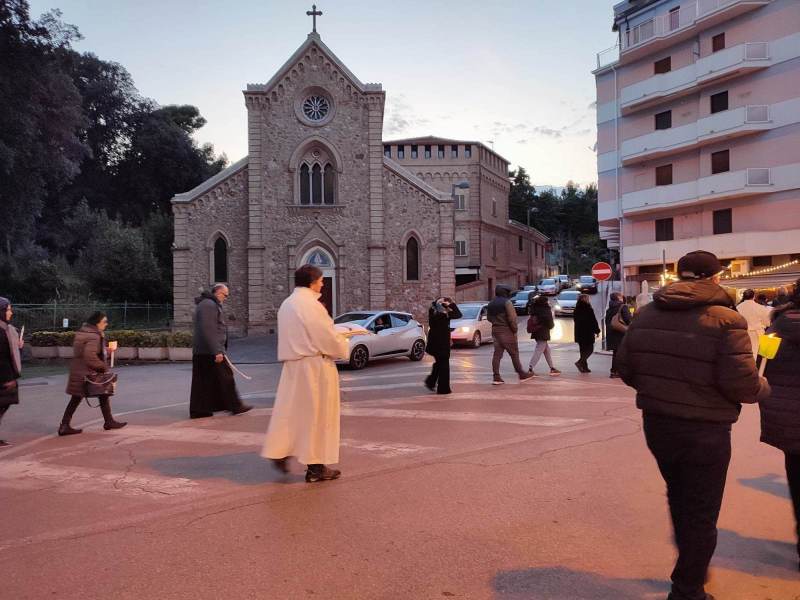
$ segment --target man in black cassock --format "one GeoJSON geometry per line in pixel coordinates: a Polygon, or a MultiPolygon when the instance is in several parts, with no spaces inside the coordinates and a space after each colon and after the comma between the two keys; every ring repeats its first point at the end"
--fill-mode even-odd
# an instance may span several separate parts
{"type": "Polygon", "coordinates": [[[232,368],[226,359],[226,355],[228,339],[227,326],[224,319],[223,304],[229,295],[229,288],[223,284],[215,284],[209,292],[204,292],[195,300],[196,306],[194,321],[192,382],[190,400],[190,418],[200,418],[212,416],[214,412],[226,410],[235,415],[249,411],[253,407],[243,404],[237,392],[232,368]]]}

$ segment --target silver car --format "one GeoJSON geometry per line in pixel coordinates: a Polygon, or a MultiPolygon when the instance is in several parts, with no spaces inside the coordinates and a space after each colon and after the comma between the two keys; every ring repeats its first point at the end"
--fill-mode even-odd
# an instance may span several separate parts
{"type": "Polygon", "coordinates": [[[545,295],[556,295],[560,290],[560,285],[558,281],[554,278],[547,278],[540,281],[537,286],[538,292],[545,295]]]}
{"type": "Polygon", "coordinates": [[[422,325],[414,319],[412,314],[394,311],[354,311],[337,316],[333,321],[337,324],[350,324],[362,327],[369,333],[354,336],[349,339],[350,350],[349,359],[337,361],[342,364],[348,364],[353,369],[363,369],[369,361],[392,357],[407,356],[413,361],[420,361],[425,355],[425,337],[422,325]]]}
{"type": "Polygon", "coordinates": [[[492,327],[487,317],[487,308],[488,304],[486,302],[468,303],[457,304],[462,314],[462,318],[450,321],[451,339],[454,344],[467,344],[475,348],[480,347],[482,343],[487,342],[492,340],[492,327]]]}
{"type": "Polygon", "coordinates": [[[556,316],[571,315],[574,313],[575,308],[580,292],[573,290],[567,290],[560,292],[553,302],[553,311],[556,316]]]}

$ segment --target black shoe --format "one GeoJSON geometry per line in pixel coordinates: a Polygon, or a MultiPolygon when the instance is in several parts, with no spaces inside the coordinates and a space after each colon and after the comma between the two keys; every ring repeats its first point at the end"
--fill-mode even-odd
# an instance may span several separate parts
{"type": "Polygon", "coordinates": [[[525,373],[520,373],[519,375],[519,379],[520,383],[529,382],[536,378],[535,374],[532,372],[529,372],[525,373]]]}
{"type": "Polygon", "coordinates": [[[310,483],[314,482],[338,479],[341,474],[341,470],[331,469],[323,464],[312,469],[310,465],[305,476],[305,481],[310,483]]]}
{"type": "Polygon", "coordinates": [[[190,419],[196,419],[212,417],[214,413],[190,413],[190,419]]]}
{"type": "Polygon", "coordinates": [[[82,433],[82,429],[73,428],[68,424],[60,424],[58,431],[58,436],[64,436],[73,435],[82,433]]]}
{"type": "MultiPolygon", "coordinates": [[[[698,597],[694,595],[690,596],[685,595],[677,593],[673,591],[668,594],[667,600],[694,600],[698,597]]],[[[717,600],[714,596],[708,593],[702,592],[706,595],[700,597],[703,600],[717,600]]]]}
{"type": "Polygon", "coordinates": [[[611,379],[615,379],[620,378],[622,377],[617,373],[611,373],[610,376],[611,379]]]}
{"type": "Polygon", "coordinates": [[[501,385],[505,383],[505,381],[498,375],[497,375],[493,377],[492,385],[501,385]]]}
{"type": "Polygon", "coordinates": [[[430,392],[435,392],[435,386],[430,384],[426,381],[425,380],[424,385],[430,392]]]}
{"type": "Polygon", "coordinates": [[[452,390],[447,390],[445,391],[437,391],[436,393],[439,395],[448,395],[452,393],[452,390]]]}
{"type": "Polygon", "coordinates": [[[231,412],[232,415],[237,415],[245,413],[253,409],[253,405],[249,405],[241,404],[240,406],[233,410],[231,412]]]}
{"type": "Polygon", "coordinates": [[[5,440],[0,439],[0,447],[8,447],[13,445],[9,442],[5,440]]]}
{"type": "Polygon", "coordinates": [[[107,430],[120,429],[126,426],[128,422],[123,422],[115,421],[115,420],[104,424],[104,429],[107,430]]]}
{"type": "Polygon", "coordinates": [[[273,467],[278,471],[284,474],[288,474],[290,470],[288,463],[288,456],[280,459],[271,459],[273,467]]]}

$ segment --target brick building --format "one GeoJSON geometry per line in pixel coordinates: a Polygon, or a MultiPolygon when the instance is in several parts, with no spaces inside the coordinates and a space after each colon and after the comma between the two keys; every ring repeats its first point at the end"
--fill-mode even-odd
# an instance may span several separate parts
{"type": "Polygon", "coordinates": [[[248,84],[244,94],[248,117],[248,155],[192,190],[175,196],[172,201],[174,220],[174,298],[176,327],[190,323],[197,292],[215,281],[225,281],[233,292],[226,308],[232,330],[241,334],[267,331],[274,325],[279,305],[292,290],[294,269],[308,262],[322,267],[326,280],[323,299],[332,315],[350,310],[387,307],[410,312],[424,320],[430,300],[442,295],[456,296],[456,277],[467,279],[459,296],[486,298],[490,282],[522,283],[530,278],[533,254],[546,238],[525,226],[508,224],[508,162],[481,145],[473,142],[474,159],[440,160],[432,171],[399,157],[385,156],[382,138],[385,94],[380,84],[362,83],[313,32],[267,84],[248,84]],[[471,186],[454,195],[448,181],[467,179],[471,186]],[[464,201],[462,191],[474,199],[464,201]]]}

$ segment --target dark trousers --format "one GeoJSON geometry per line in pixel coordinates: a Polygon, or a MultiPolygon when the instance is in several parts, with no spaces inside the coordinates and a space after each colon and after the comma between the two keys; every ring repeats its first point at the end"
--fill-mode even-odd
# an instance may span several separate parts
{"type": "Polygon", "coordinates": [[[678,559],[671,576],[674,597],[690,600],[705,598],[704,587],[708,567],[716,546],[717,538],[717,525],[731,453],[731,425],[685,420],[645,413],[643,418],[646,441],[658,464],[659,469],[667,485],[667,495],[678,553],[678,559]]]}
{"type": "Polygon", "coordinates": [[[584,342],[579,343],[579,348],[580,356],[579,360],[582,364],[586,365],[589,357],[593,354],[594,350],[594,342],[584,343],[584,342]]]}
{"type": "Polygon", "coordinates": [[[791,497],[793,505],[796,522],[796,531],[798,538],[798,545],[797,543],[798,554],[800,557],[800,454],[787,453],[785,455],[785,462],[787,478],[791,497]]]}
{"type": "Polygon", "coordinates": [[[190,398],[190,417],[195,418],[212,416],[214,412],[225,410],[233,412],[242,406],[235,383],[233,371],[227,362],[216,363],[214,355],[194,355],[190,398]]]}
{"type": "Polygon", "coordinates": [[[494,376],[499,377],[500,373],[500,363],[504,352],[507,352],[511,358],[515,371],[520,375],[524,373],[519,357],[518,341],[515,333],[509,329],[505,328],[493,328],[492,333],[494,342],[494,350],[492,364],[493,372],[494,376]]]}
{"type": "Polygon", "coordinates": [[[10,406],[11,405],[4,405],[0,406],[0,422],[2,422],[2,419],[6,412],[10,406]]]}
{"type": "Polygon", "coordinates": [[[435,360],[430,375],[426,378],[425,383],[427,387],[432,388],[436,387],[438,394],[447,394],[451,393],[450,382],[450,373],[449,356],[446,355],[434,356],[435,360]]]}
{"type": "MultiPolygon", "coordinates": [[[[62,418],[62,424],[67,425],[71,425],[71,418],[83,399],[82,396],[71,396],[62,418]]],[[[110,400],[109,396],[103,395],[98,397],[99,405],[106,424],[113,423],[114,419],[111,411],[110,400]]]]}
{"type": "Polygon", "coordinates": [[[610,372],[612,374],[616,374],[617,372],[617,366],[616,361],[617,353],[617,349],[616,347],[612,349],[612,358],[610,372]]]}

